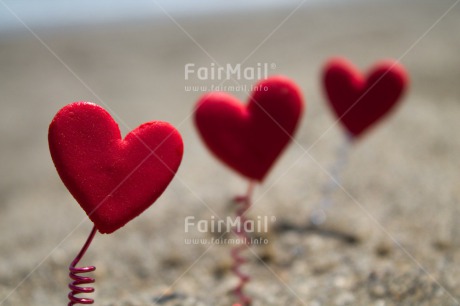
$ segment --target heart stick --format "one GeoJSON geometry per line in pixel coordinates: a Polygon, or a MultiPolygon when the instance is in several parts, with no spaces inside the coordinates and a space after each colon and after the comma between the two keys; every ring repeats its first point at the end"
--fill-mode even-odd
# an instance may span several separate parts
{"type": "MultiPolygon", "coordinates": [[[[300,91],[293,81],[285,77],[279,76],[274,76],[259,82],[254,89],[246,106],[232,96],[219,92],[214,92],[204,95],[197,103],[195,114],[195,124],[202,139],[209,149],[219,160],[250,181],[247,194],[241,197],[237,197],[235,201],[238,206],[236,212],[240,225],[246,221],[245,215],[251,204],[251,198],[256,182],[262,182],[278,157],[292,139],[303,111],[303,100],[300,91]]],[[[234,248],[231,253],[234,260],[233,271],[240,281],[233,291],[240,304],[245,306],[250,305],[251,300],[244,292],[244,287],[250,280],[249,276],[241,272],[241,265],[246,262],[241,252],[250,245],[249,237],[243,226],[235,233],[246,242],[234,248]]]]}
{"type": "Polygon", "coordinates": [[[48,137],[51,156],[61,180],[94,224],[94,228],[80,252],[70,266],[70,276],[74,281],[68,286],[71,290],[68,296],[70,301],[68,305],[81,304],[93,304],[93,299],[75,298],[75,294],[95,292],[93,288],[78,286],[83,284],[94,283],[94,279],[76,275],[94,271],[96,267],[75,268],[87,250],[97,231],[108,234],[117,230],[136,217],[154,203],[167,187],[178,169],[183,156],[183,143],[179,132],[169,123],[157,121],[145,123],[132,131],[123,139],[117,124],[102,107],[88,102],[75,102],[64,107],[55,116],[50,125],[48,137]]]}
{"type": "Polygon", "coordinates": [[[370,71],[366,77],[347,60],[342,58],[333,58],[326,63],[323,74],[323,83],[329,104],[345,131],[345,139],[337,154],[335,165],[331,168],[330,177],[322,191],[322,199],[319,206],[310,217],[310,221],[315,225],[323,223],[326,217],[324,211],[332,205],[332,195],[340,185],[340,175],[345,166],[348,159],[348,153],[352,143],[363,136],[370,128],[389,114],[399,102],[407,87],[408,77],[406,70],[399,62],[391,60],[379,61],[370,71]]]}
{"type": "Polygon", "coordinates": [[[95,300],[87,298],[81,298],[75,297],[76,294],[87,293],[93,293],[95,288],[89,287],[80,287],[80,285],[94,283],[96,279],[89,277],[84,277],[77,275],[79,274],[92,272],[96,270],[95,266],[81,267],[77,268],[76,266],[82,258],[86,252],[90,245],[98,229],[94,226],[84,245],[78,254],[69,267],[69,275],[74,281],[69,284],[69,288],[71,291],[68,296],[69,300],[68,306],[72,306],[76,304],[93,304],[95,300]]]}
{"type": "Polygon", "coordinates": [[[252,202],[252,196],[255,185],[255,181],[249,181],[248,189],[246,194],[242,196],[237,196],[235,199],[236,204],[239,206],[236,210],[236,217],[239,222],[239,226],[234,231],[240,239],[239,245],[236,245],[231,251],[233,262],[232,270],[239,279],[239,283],[234,290],[234,294],[242,305],[250,305],[252,301],[250,297],[245,294],[243,290],[246,283],[250,281],[250,276],[241,272],[241,266],[247,261],[241,254],[251,243],[251,238],[245,230],[245,226],[248,219],[246,218],[245,213],[250,209],[252,202]]]}
{"type": "Polygon", "coordinates": [[[348,162],[349,154],[353,140],[352,136],[348,133],[344,136],[342,142],[336,152],[336,159],[334,163],[328,172],[330,176],[327,181],[324,185],[321,191],[322,195],[319,206],[318,208],[314,210],[310,217],[310,221],[312,225],[317,226],[323,224],[326,220],[326,213],[329,208],[333,206],[333,202],[332,198],[335,192],[338,190],[341,183],[342,173],[345,167],[348,162]]]}

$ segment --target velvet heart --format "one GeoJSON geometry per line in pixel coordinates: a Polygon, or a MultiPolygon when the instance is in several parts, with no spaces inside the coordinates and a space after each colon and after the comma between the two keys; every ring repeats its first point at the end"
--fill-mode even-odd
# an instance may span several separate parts
{"type": "Polygon", "coordinates": [[[340,58],[334,58],[327,63],[324,70],[324,86],[330,104],[336,115],[352,137],[357,137],[362,135],[366,130],[385,116],[397,104],[405,89],[408,81],[408,77],[404,68],[397,61],[382,61],[376,64],[370,71],[367,76],[363,76],[351,63],[344,59],[340,58]]]}
{"type": "Polygon", "coordinates": [[[303,110],[303,100],[300,91],[293,81],[281,76],[275,76],[259,82],[254,88],[247,106],[241,103],[235,97],[219,92],[214,92],[204,95],[197,103],[195,114],[195,124],[204,142],[215,156],[230,167],[242,175],[250,179],[262,181],[277,158],[292,138],[297,126],[303,110]]]}
{"type": "Polygon", "coordinates": [[[88,102],[75,102],[64,107],[56,115],[50,124],[48,137],[51,156],[60,177],[67,188],[101,233],[111,233],[118,229],[147,209],[163,192],[173,178],[181,162],[183,151],[183,145],[181,137],[177,130],[168,123],[157,121],[148,122],[133,130],[123,140],[117,124],[102,107],[88,102]]]}

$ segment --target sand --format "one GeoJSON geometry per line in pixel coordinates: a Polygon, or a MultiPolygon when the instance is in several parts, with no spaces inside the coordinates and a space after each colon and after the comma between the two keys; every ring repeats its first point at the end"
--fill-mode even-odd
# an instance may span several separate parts
{"type": "MultiPolygon", "coordinates": [[[[80,100],[94,101],[108,109],[120,125],[123,135],[143,122],[153,120],[168,120],[181,131],[185,144],[184,160],[177,176],[162,197],[141,216],[111,235],[98,235],[82,263],[97,265],[94,299],[97,305],[230,305],[234,301],[230,292],[237,282],[230,270],[229,245],[186,245],[185,239],[196,237],[210,239],[218,235],[184,231],[184,220],[188,216],[205,219],[230,217],[235,209],[231,197],[244,192],[247,182],[212,158],[200,141],[192,123],[193,104],[202,93],[185,91],[185,85],[216,85],[216,81],[184,80],[184,66],[188,63],[209,67],[214,60],[221,64],[244,62],[248,66],[264,63],[274,64],[271,74],[284,74],[296,81],[303,90],[308,106],[295,141],[281,157],[265,182],[258,187],[249,217],[266,216],[277,218],[264,236],[270,244],[251,248],[245,254],[251,261],[244,267],[254,278],[246,289],[256,305],[460,305],[460,282],[459,169],[460,61],[460,6],[445,14],[455,1],[416,1],[354,1],[348,4],[310,6],[272,11],[179,18],[174,22],[166,17],[129,23],[55,29],[35,29],[37,38],[25,30],[14,38],[0,39],[0,159],[0,305],[65,305],[67,300],[67,267],[82,245],[92,225],[58,178],[50,158],[47,145],[47,127],[55,113],[65,104],[80,100]],[[350,159],[343,172],[342,188],[334,194],[334,207],[329,210],[326,222],[317,229],[307,227],[310,214],[317,207],[342,136],[340,127],[326,105],[320,82],[321,67],[328,58],[336,55],[346,56],[364,70],[381,58],[399,58],[411,75],[411,86],[404,100],[392,116],[377,126],[351,148],[350,159]]],[[[237,96],[244,99],[248,93],[238,91],[237,96]]],[[[254,82],[242,80],[248,86],[254,82]]]]}

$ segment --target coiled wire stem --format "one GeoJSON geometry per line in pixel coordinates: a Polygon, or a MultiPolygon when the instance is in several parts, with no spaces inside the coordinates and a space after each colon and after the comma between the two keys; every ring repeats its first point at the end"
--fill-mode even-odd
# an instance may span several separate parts
{"type": "Polygon", "coordinates": [[[246,211],[251,207],[252,201],[252,195],[255,185],[254,181],[250,181],[249,184],[248,189],[245,195],[235,197],[235,202],[238,206],[236,212],[236,218],[239,219],[239,225],[234,231],[238,237],[241,243],[237,244],[231,251],[231,255],[233,260],[232,272],[239,278],[239,282],[233,291],[239,302],[239,304],[235,304],[233,305],[249,306],[252,302],[251,298],[244,293],[244,287],[250,280],[250,276],[242,272],[241,269],[242,265],[247,262],[246,258],[241,253],[251,244],[249,235],[247,233],[245,228],[247,219],[245,215],[246,211]]]}
{"type": "Polygon", "coordinates": [[[334,193],[338,190],[341,183],[341,176],[343,171],[345,167],[348,162],[350,148],[353,142],[353,136],[347,132],[336,152],[336,161],[329,170],[329,178],[327,182],[322,189],[322,197],[318,207],[314,210],[310,217],[310,221],[312,225],[317,226],[323,224],[326,220],[326,210],[333,206],[333,202],[332,198],[334,193]]]}
{"type": "Polygon", "coordinates": [[[92,266],[82,267],[76,267],[76,266],[82,258],[86,252],[90,245],[97,231],[96,227],[94,226],[86,241],[84,245],[78,254],[69,267],[69,277],[73,280],[68,286],[71,291],[68,295],[69,301],[68,306],[72,306],[76,304],[93,304],[95,300],[88,298],[79,298],[74,295],[81,294],[90,293],[94,293],[94,288],[90,287],[80,287],[81,285],[94,283],[95,279],[90,277],[86,277],[78,275],[79,274],[92,272],[96,270],[96,267],[92,266]]]}

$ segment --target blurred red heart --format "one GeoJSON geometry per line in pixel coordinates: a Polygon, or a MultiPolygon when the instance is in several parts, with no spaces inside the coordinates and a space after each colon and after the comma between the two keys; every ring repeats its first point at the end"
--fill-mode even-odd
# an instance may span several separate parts
{"type": "Polygon", "coordinates": [[[349,61],[341,58],[334,58],[327,63],[324,70],[324,86],[329,101],[336,115],[344,126],[353,137],[358,137],[371,126],[389,113],[400,99],[406,87],[408,81],[408,77],[404,68],[397,61],[382,61],[376,64],[370,71],[366,77],[361,74],[349,61]]]}
{"type": "Polygon", "coordinates": [[[66,106],[57,113],[50,125],[48,138],[51,155],[57,171],[65,185],[101,233],[110,233],[118,229],[147,209],[164,191],[174,176],[181,162],[183,151],[183,145],[181,137],[177,130],[168,123],[157,121],[148,122],[133,130],[123,140],[117,124],[102,107],[88,102],[76,102],[66,106]]]}
{"type": "Polygon", "coordinates": [[[277,158],[292,138],[297,126],[303,110],[303,101],[300,91],[293,81],[281,76],[275,76],[262,81],[255,86],[247,106],[241,103],[235,97],[219,92],[214,92],[204,95],[197,103],[195,115],[195,123],[203,140],[210,150],[223,162],[247,178],[262,181],[277,158]]]}

